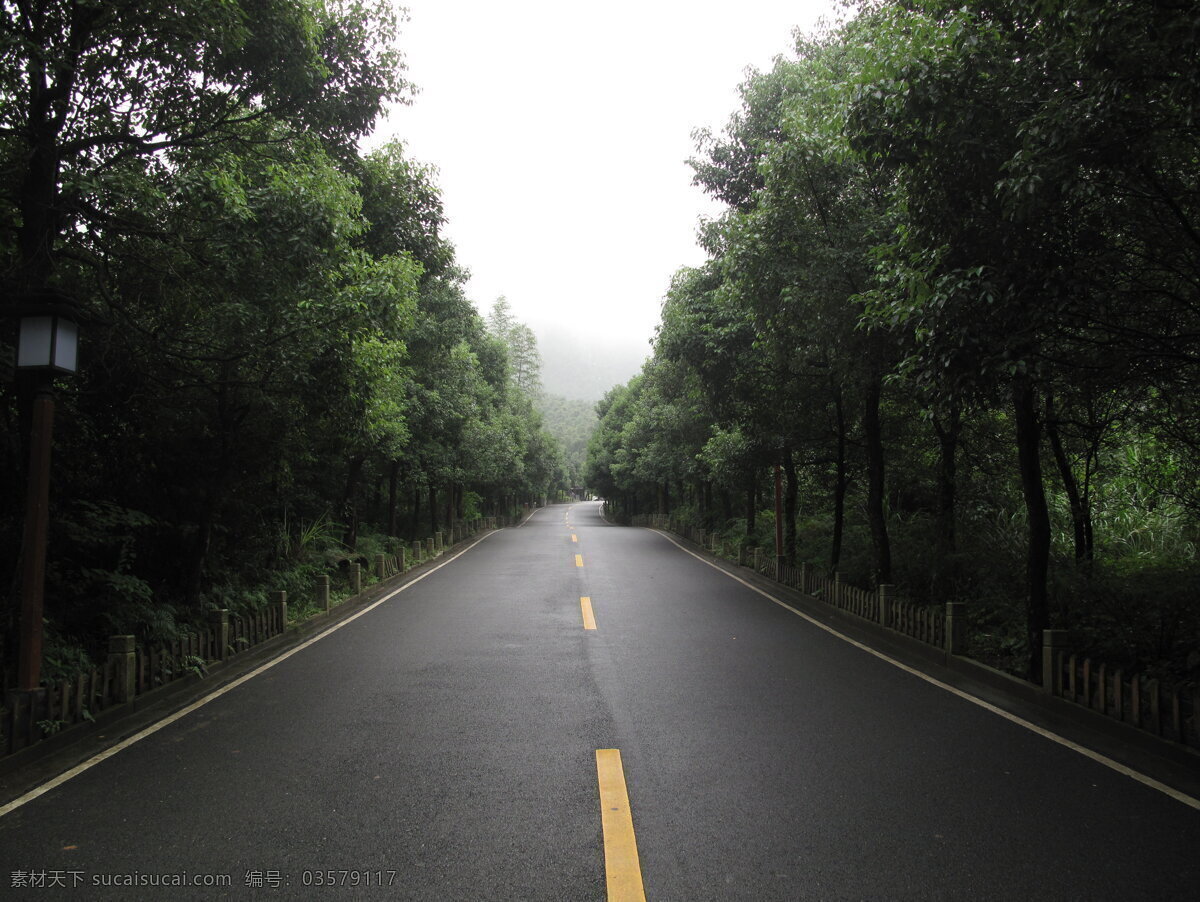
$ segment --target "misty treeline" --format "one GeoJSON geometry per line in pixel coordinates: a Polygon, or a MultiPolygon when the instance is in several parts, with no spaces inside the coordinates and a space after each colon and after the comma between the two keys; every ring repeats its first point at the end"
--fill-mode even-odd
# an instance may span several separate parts
{"type": "Polygon", "coordinates": [[[580,494],[584,486],[584,470],[586,465],[587,447],[598,421],[594,402],[569,398],[543,392],[538,404],[538,410],[542,413],[547,430],[556,437],[562,449],[566,478],[570,488],[580,494]]]}
{"type": "Polygon", "coordinates": [[[667,510],[773,552],[774,467],[783,474],[784,555],[843,571],[857,585],[891,583],[916,601],[968,603],[976,654],[1037,679],[1043,628],[1069,628],[1079,649],[1193,679],[1200,675],[1200,584],[1196,557],[1200,487],[1200,7],[1191,2],[959,0],[859,3],[857,18],[813,37],[797,36],[795,53],[743,82],[740,107],[720,134],[698,133],[695,183],[724,203],[724,213],[701,227],[708,262],[676,273],[651,358],[640,375],[611,391],[598,407],[602,423],[589,448],[588,479],[623,515],[667,510]]]}
{"type": "Polygon", "coordinates": [[[365,153],[358,148],[385,106],[408,98],[393,5],[375,0],[181,0],[175,3],[40,1],[0,4],[0,247],[5,318],[0,340],[0,568],[6,669],[13,662],[31,406],[37,377],[14,370],[15,314],[50,300],[75,305],[81,339],[79,373],[58,381],[46,598],[46,676],[64,672],[107,635],[121,632],[161,641],[214,606],[245,610],[282,588],[298,600],[311,596],[312,576],[337,562],[386,548],[391,538],[424,538],[462,518],[506,513],[564,483],[560,451],[535,410],[537,348],[501,302],[485,323],[464,294],[465,275],[441,234],[443,207],[430,168],[408,158],[399,142],[365,153]]]}

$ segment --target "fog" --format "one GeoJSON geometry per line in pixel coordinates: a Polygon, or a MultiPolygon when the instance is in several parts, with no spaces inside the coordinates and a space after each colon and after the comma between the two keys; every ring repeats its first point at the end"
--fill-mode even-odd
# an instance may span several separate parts
{"type": "MultiPolygon", "coordinates": [[[[591,352],[580,368],[611,364],[620,372],[644,356],[659,319],[662,299],[677,268],[704,260],[694,238],[699,217],[717,209],[691,182],[692,131],[700,127],[721,128],[738,105],[737,88],[748,65],[768,69],[774,56],[790,52],[793,25],[809,32],[821,16],[831,14],[836,3],[758,0],[734,3],[617,1],[600,6],[527,0],[498,4],[476,0],[411,0],[401,43],[407,58],[408,76],[420,89],[412,105],[393,110],[372,141],[401,138],[415,158],[435,165],[449,221],[445,233],[472,274],[467,293],[483,312],[503,294],[517,317],[535,329],[544,344],[574,339],[591,352]]],[[[559,372],[552,348],[543,347],[549,372],[559,372]]]]}

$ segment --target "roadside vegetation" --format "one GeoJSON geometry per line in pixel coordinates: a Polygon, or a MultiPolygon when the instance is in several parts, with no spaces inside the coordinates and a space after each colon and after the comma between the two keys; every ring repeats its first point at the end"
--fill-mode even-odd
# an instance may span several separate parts
{"type": "Polygon", "coordinates": [[[49,1],[0,4],[0,268],[4,282],[0,359],[0,671],[14,666],[33,377],[13,369],[17,314],[48,299],[74,305],[81,338],[79,373],[58,381],[46,601],[46,677],[70,673],[114,632],[162,642],[213,608],[254,609],[276,588],[306,599],[315,574],[480,515],[503,515],[565,487],[562,456],[536,408],[536,345],[500,302],[485,320],[464,293],[465,273],[440,231],[445,219],[432,168],[409,157],[401,143],[360,151],[383,107],[408,97],[393,5],[375,0],[141,3],[49,1]]]}
{"type": "Polygon", "coordinates": [[[597,407],[601,422],[588,450],[587,481],[621,516],[667,511],[774,553],[774,468],[783,476],[784,555],[839,570],[857,585],[893,584],[916,601],[968,603],[977,656],[1037,680],[1043,628],[1070,629],[1079,650],[1180,681],[1200,679],[1200,406],[1200,11],[1192,4],[1091,1],[865,2],[851,21],[796,41],[794,52],[742,83],[742,103],[721,134],[698,133],[694,182],[726,206],[702,231],[708,262],[676,273],[651,358],[637,378],[613,389],[597,407]]]}

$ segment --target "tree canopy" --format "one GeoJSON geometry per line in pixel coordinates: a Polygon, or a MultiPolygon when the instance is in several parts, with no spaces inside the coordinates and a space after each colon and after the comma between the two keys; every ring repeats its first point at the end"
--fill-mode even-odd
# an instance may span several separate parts
{"type": "MultiPolygon", "coordinates": [[[[365,153],[359,146],[384,105],[408,94],[393,4],[352,0],[187,0],[173,4],[40,0],[0,4],[0,265],[5,287],[0,359],[12,360],[16,315],[53,303],[82,322],[79,375],[59,383],[47,594],[48,651],[43,675],[52,675],[117,631],[166,640],[213,608],[253,609],[275,588],[304,597],[313,572],[432,534],[468,517],[509,513],[566,488],[560,449],[536,414],[537,348],[527,328],[514,321],[502,335],[489,327],[464,292],[466,274],[441,231],[446,219],[432,166],[412,159],[399,140],[365,153]]],[[[13,664],[30,410],[36,379],[9,369],[0,386],[0,511],[0,582],[5,596],[0,670],[13,664]]]]}
{"type": "Polygon", "coordinates": [[[701,228],[709,261],[678,273],[666,300],[653,356],[640,377],[606,396],[587,462],[590,483],[626,515],[655,508],[768,545],[763,522],[774,517],[763,490],[775,466],[786,475],[786,556],[819,561],[864,583],[894,583],[918,600],[965,600],[993,643],[985,652],[1002,665],[1037,678],[1043,628],[1080,630],[1117,658],[1135,656],[1195,676],[1197,606],[1137,597],[1133,573],[1166,581],[1180,598],[1197,575],[1195,380],[1200,289],[1197,245],[1200,78],[1196,73],[1200,14],[1188,4],[976,0],[960,3],[858,2],[854,18],[811,36],[797,36],[793,53],[744,81],[740,107],[722,133],[698,132],[695,184],[724,204],[724,213],[701,228]],[[1123,606],[1138,627],[1107,628],[1123,606]],[[1151,554],[1130,529],[1159,543],[1151,554]],[[1134,651],[1116,638],[1137,634],[1134,651]]]}

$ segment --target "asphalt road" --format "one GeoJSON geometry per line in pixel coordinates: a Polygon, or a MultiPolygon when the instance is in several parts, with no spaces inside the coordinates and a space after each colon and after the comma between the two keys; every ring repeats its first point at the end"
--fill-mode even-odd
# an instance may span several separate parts
{"type": "Polygon", "coordinates": [[[619,749],[646,896],[650,900],[999,899],[1200,899],[1200,812],[842,641],[706,565],[654,531],[607,526],[593,503],[545,508],[520,527],[498,531],[394,597],[205,705],[0,818],[0,895],[9,898],[390,898],[432,900],[605,900],[607,843],[620,841],[602,822],[596,750],[619,749]],[[583,598],[589,599],[596,629],[585,629],[583,598]],[[190,885],[154,888],[163,877],[190,885]],[[69,888],[20,886],[31,880],[69,888]]]}

